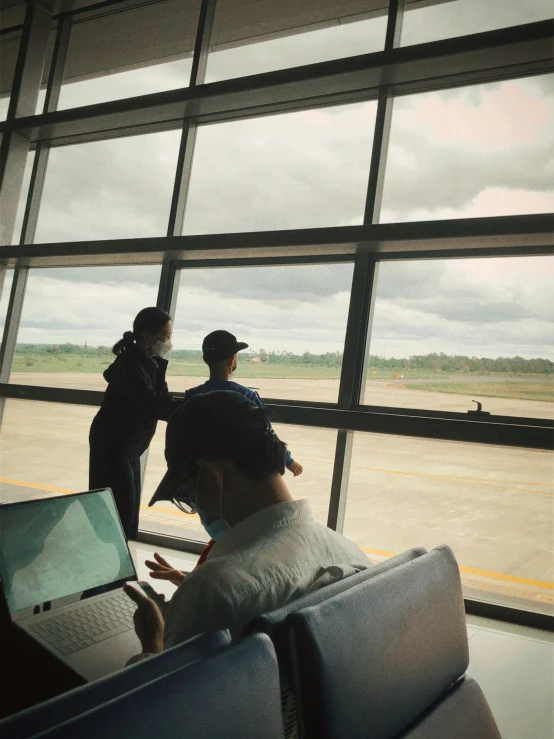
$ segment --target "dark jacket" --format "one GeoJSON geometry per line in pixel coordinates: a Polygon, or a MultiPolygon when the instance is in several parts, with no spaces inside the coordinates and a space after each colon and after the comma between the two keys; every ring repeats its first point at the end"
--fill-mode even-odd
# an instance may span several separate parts
{"type": "Polygon", "coordinates": [[[134,349],[130,349],[118,356],[103,374],[108,384],[101,407],[92,424],[90,434],[90,443],[105,446],[118,451],[127,456],[141,456],[147,449],[155,433],[158,419],[167,421],[180,402],[169,395],[165,378],[168,362],[162,358],[145,359],[134,349]]]}
{"type": "MultiPolygon", "coordinates": [[[[243,395],[260,408],[265,409],[265,405],[256,391],[233,381],[215,380],[211,379],[200,385],[186,391],[184,398],[185,401],[198,394],[204,394],[213,391],[221,390],[238,392],[243,395]]],[[[291,453],[287,447],[285,457],[285,464],[288,468],[292,464],[294,460],[291,453]]]]}

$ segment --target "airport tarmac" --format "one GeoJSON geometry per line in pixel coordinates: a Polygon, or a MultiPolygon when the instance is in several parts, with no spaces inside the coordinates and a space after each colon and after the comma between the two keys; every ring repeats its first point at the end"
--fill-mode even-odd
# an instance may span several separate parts
{"type": "MultiPolygon", "coordinates": [[[[419,544],[429,548],[445,542],[454,548],[467,587],[514,599],[516,604],[528,599],[545,608],[554,604],[554,464],[551,452],[375,434],[356,433],[350,475],[344,533],[377,560],[419,544]]],[[[9,399],[6,404],[0,454],[0,503],[24,497],[87,489],[88,478],[88,431],[96,408],[66,405],[62,414],[55,404],[9,399]]],[[[286,479],[294,496],[308,498],[318,520],[326,523],[336,439],[334,430],[275,425],[277,433],[288,443],[294,457],[304,465],[304,475],[295,479],[287,472],[286,479]]],[[[167,504],[148,509],[146,505],[165,468],[163,453],[164,423],[160,423],[149,453],[143,496],[142,528],[172,530],[178,535],[202,538],[199,523],[167,504]]],[[[466,397],[387,387],[385,380],[371,382],[372,403],[408,407],[459,410],[466,397]]],[[[327,401],[336,399],[336,380],[240,380],[259,389],[261,396],[327,401]]],[[[78,374],[64,375],[29,373],[11,376],[14,383],[102,389],[105,385],[99,376],[78,374]]],[[[523,416],[550,417],[552,403],[489,398],[491,412],[523,416]]],[[[199,382],[198,378],[168,377],[170,389],[179,392],[199,382]]]]}
{"type": "MultiPolygon", "coordinates": [[[[554,419],[554,403],[498,397],[480,396],[475,392],[475,377],[471,382],[467,382],[468,390],[466,394],[443,393],[407,388],[405,379],[367,380],[364,401],[367,405],[422,409],[463,413],[476,408],[474,399],[483,402],[483,409],[497,415],[554,419]]],[[[262,398],[275,398],[309,402],[338,402],[339,379],[294,379],[250,378],[240,372],[235,380],[257,390],[262,398]]],[[[101,374],[75,373],[12,373],[10,380],[12,383],[104,391],[106,383],[101,374]]],[[[171,391],[180,392],[199,384],[208,378],[182,376],[169,374],[167,379],[171,391]]],[[[483,378],[489,383],[492,378],[483,378]]],[[[410,379],[409,384],[418,383],[410,379]]]]}

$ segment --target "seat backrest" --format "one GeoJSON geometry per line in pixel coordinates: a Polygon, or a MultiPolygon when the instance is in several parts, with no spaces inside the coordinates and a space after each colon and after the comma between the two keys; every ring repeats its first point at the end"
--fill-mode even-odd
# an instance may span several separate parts
{"type": "Polygon", "coordinates": [[[457,682],[446,696],[424,714],[418,721],[398,738],[402,739],[501,739],[501,735],[484,694],[478,684],[472,678],[466,678],[457,682]]]}
{"type": "Polygon", "coordinates": [[[268,636],[260,634],[252,636],[193,664],[159,678],[40,734],[40,739],[113,739],[124,737],[135,739],[174,739],[185,736],[206,739],[244,739],[248,737],[263,737],[267,739],[283,739],[283,732],[277,662],[273,646],[268,636]]]}
{"type": "Polygon", "coordinates": [[[291,648],[292,680],[298,706],[301,735],[307,739],[336,739],[347,736],[351,739],[393,739],[444,694],[467,669],[469,658],[466,623],[459,570],[450,547],[442,546],[424,555],[355,586],[321,603],[288,616],[285,624],[291,648]]]}
{"type": "Polygon", "coordinates": [[[230,644],[231,638],[228,629],[216,632],[203,634],[152,657],[147,658],[118,672],[83,686],[15,715],[0,721],[0,736],[4,739],[25,739],[31,735],[62,723],[167,674],[191,664],[230,644]]]}
{"type": "Polygon", "coordinates": [[[385,560],[374,566],[314,591],[308,593],[282,607],[256,617],[245,627],[244,634],[260,632],[268,634],[274,642],[280,660],[286,658],[288,646],[284,644],[285,639],[282,627],[287,616],[292,613],[318,604],[354,586],[371,579],[383,573],[417,558],[426,553],[426,548],[416,547],[385,560]]]}
{"type": "Polygon", "coordinates": [[[383,561],[372,567],[329,584],[316,590],[311,591],[280,608],[254,618],[245,628],[244,635],[259,632],[268,634],[273,642],[277,653],[281,677],[282,705],[286,737],[292,739],[297,736],[297,707],[295,698],[290,688],[290,681],[289,676],[290,670],[288,641],[284,626],[286,618],[289,614],[308,607],[314,606],[335,595],[416,558],[426,553],[425,548],[417,547],[383,561]]]}

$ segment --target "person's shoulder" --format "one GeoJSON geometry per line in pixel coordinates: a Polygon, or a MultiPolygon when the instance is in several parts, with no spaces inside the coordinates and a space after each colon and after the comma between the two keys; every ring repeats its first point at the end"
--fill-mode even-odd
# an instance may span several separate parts
{"type": "Polygon", "coordinates": [[[128,372],[133,362],[137,362],[125,353],[123,353],[115,356],[114,360],[103,373],[103,375],[107,382],[111,382],[115,380],[128,372]]]}
{"type": "Polygon", "coordinates": [[[209,390],[207,386],[209,382],[205,382],[191,388],[186,391],[186,397],[189,398],[197,394],[200,394],[209,390]]]}
{"type": "Polygon", "coordinates": [[[254,390],[246,386],[230,380],[229,385],[229,390],[234,390],[232,391],[238,392],[246,397],[250,400],[254,402],[259,402],[259,398],[258,393],[254,390]]]}

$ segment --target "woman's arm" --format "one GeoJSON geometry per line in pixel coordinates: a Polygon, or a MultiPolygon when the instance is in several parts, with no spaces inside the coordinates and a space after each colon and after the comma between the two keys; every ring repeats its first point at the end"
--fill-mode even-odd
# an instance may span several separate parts
{"type": "MultiPolygon", "coordinates": [[[[114,370],[108,384],[116,389],[121,395],[134,404],[141,407],[144,412],[157,419],[167,421],[182,401],[169,394],[166,381],[162,379],[163,384],[160,392],[156,387],[156,383],[139,361],[129,357],[129,359],[122,359],[114,364],[114,370]]],[[[158,367],[156,372],[162,371],[158,367]]]]}

